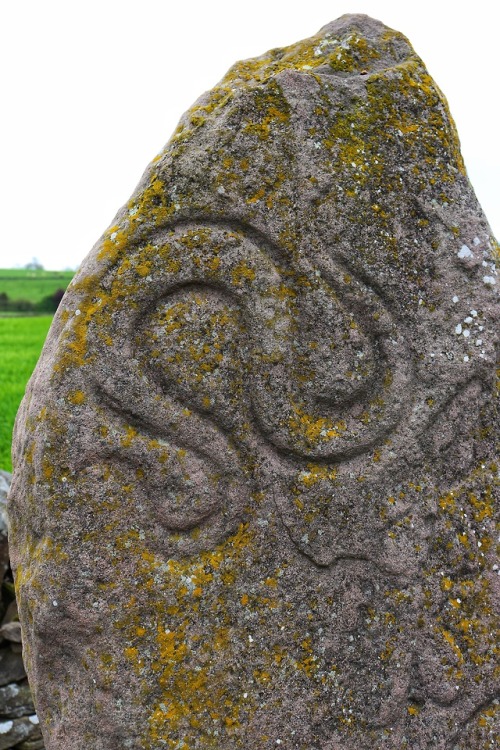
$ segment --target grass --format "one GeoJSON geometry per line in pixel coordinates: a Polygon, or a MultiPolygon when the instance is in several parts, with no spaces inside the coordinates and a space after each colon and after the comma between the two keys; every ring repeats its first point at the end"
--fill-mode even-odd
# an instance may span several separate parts
{"type": "Polygon", "coordinates": [[[11,471],[11,439],[15,416],[24,393],[28,381],[39,357],[46,336],[52,320],[52,316],[47,315],[35,317],[0,318],[0,350],[1,354],[0,375],[0,469],[11,471]]]}
{"type": "MultiPolygon", "coordinates": [[[[1,354],[0,367],[0,469],[11,470],[11,445],[12,431],[16,414],[28,381],[39,357],[46,336],[52,320],[52,315],[37,315],[29,314],[22,316],[15,312],[3,312],[0,316],[0,350],[1,354]]],[[[74,274],[70,271],[54,271],[19,269],[0,269],[0,293],[6,293],[10,300],[25,299],[34,305],[60,289],[66,289],[74,274]]]]}
{"type": "Polygon", "coordinates": [[[25,299],[35,303],[39,302],[44,298],[52,294],[59,289],[66,289],[74,274],[72,271],[54,271],[19,269],[0,269],[0,293],[6,293],[11,300],[25,299]]]}

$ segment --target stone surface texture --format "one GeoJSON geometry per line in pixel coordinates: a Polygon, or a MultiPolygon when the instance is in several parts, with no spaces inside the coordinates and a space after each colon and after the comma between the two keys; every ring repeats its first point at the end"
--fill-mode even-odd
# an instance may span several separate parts
{"type": "Polygon", "coordinates": [[[237,64],[185,114],[165,150],[152,161],[133,196],[87,258],[61,304],[17,419],[10,511],[11,542],[27,666],[48,750],[237,750],[487,749],[496,747],[495,631],[494,502],[498,486],[495,339],[498,327],[496,245],[467,178],[454,125],[445,100],[404,36],[365,16],[343,16],[307,40],[237,64]]]}
{"type": "Polygon", "coordinates": [[[6,511],[7,498],[11,482],[11,474],[0,469],[0,582],[1,586],[0,599],[0,750],[44,750],[44,745],[30,689],[26,677],[21,650],[20,626],[17,615],[17,609],[9,563],[9,551],[7,535],[8,521],[6,511]]]}

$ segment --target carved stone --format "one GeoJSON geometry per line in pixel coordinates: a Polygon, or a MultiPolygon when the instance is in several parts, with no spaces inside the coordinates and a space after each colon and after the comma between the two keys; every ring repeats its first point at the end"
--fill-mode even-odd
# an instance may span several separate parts
{"type": "Polygon", "coordinates": [[[486,750],[495,744],[493,506],[498,469],[496,461],[495,350],[497,277],[493,261],[495,242],[466,176],[455,129],[443,97],[404,36],[365,16],[342,16],[312,38],[237,65],[186,113],[171,140],[148,168],[133,196],[85,261],[59,309],[17,420],[11,512],[11,543],[29,675],[48,750],[201,749],[387,750],[486,750]]]}

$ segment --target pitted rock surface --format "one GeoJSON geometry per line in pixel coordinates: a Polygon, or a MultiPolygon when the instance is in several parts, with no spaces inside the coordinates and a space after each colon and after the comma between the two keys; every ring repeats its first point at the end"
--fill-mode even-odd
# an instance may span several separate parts
{"type": "Polygon", "coordinates": [[[468,181],[447,103],[404,36],[365,16],[343,16],[306,41],[237,64],[186,113],[169,143],[150,165],[133,196],[87,258],[61,304],[17,420],[14,479],[10,503],[12,548],[28,670],[48,750],[269,749],[333,750],[494,748],[495,744],[495,584],[493,518],[498,481],[495,358],[498,287],[494,258],[498,249],[468,181]]]}
{"type": "Polygon", "coordinates": [[[0,600],[0,750],[45,750],[39,725],[25,671],[21,651],[21,634],[9,563],[9,551],[7,533],[7,515],[6,511],[7,497],[11,483],[11,474],[0,469],[0,581],[1,585],[0,600]]]}

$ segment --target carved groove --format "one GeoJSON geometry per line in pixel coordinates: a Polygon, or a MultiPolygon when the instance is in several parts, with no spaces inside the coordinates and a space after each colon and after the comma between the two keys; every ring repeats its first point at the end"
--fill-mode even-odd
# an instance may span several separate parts
{"type": "MultiPolygon", "coordinates": [[[[353,292],[341,278],[345,275],[341,267],[331,268],[326,280],[315,276],[313,267],[301,260],[298,273],[305,273],[306,279],[313,279],[314,286],[298,300],[293,316],[276,297],[275,290],[285,280],[274,259],[284,255],[267,241],[264,251],[238,229],[237,236],[233,227],[205,224],[200,227],[185,224],[175,228],[167,243],[175,246],[188,231],[209,231],[222,246],[219,253],[220,270],[209,279],[194,267],[188,273],[183,266],[178,273],[160,275],[162,261],[158,258],[154,277],[148,284],[144,296],[139,292],[139,311],[129,319],[128,340],[117,342],[113,348],[115,361],[110,356],[109,367],[116,370],[124,350],[138,329],[144,329],[156,310],[181,293],[211,292],[238,311],[249,327],[242,340],[250,356],[240,364],[242,371],[249,374],[245,385],[252,415],[252,429],[260,434],[277,453],[304,459],[315,459],[336,462],[369,450],[387,437],[397,426],[407,406],[395,395],[401,384],[411,382],[408,351],[397,325],[378,296],[361,281],[353,279],[353,292]],[[367,356],[368,374],[347,377],[341,372],[335,377],[325,370],[326,385],[316,384],[312,399],[291,382],[295,317],[300,322],[301,306],[315,304],[307,299],[313,295],[330,308],[318,311],[319,319],[329,315],[333,326],[336,322],[346,327],[348,319],[358,343],[341,344],[341,358],[355,362],[352,346],[361,346],[357,356],[367,356]],[[249,274],[256,278],[241,284],[231,283],[231,276],[241,256],[250,268],[249,274]],[[367,424],[354,420],[349,412],[352,407],[365,407],[367,424]],[[275,405],[284,389],[286,402],[284,414],[275,405]],[[312,423],[310,434],[301,434],[301,423],[312,423]],[[376,409],[369,404],[379,398],[384,404],[376,409]],[[266,321],[275,316],[270,330],[266,321]]],[[[146,382],[136,363],[143,350],[142,340],[138,348],[132,348],[126,379],[129,385],[135,384],[143,396],[153,381],[161,389],[161,378],[148,367],[146,382]]],[[[189,398],[183,398],[171,381],[163,405],[173,407],[175,401],[191,409],[189,398]]],[[[222,427],[217,414],[211,414],[212,430],[220,432],[222,427]]],[[[151,242],[160,242],[160,236],[151,238],[151,242]]],[[[337,360],[333,357],[330,367],[335,367],[337,360]]],[[[331,329],[332,338],[338,333],[331,329]]]]}

